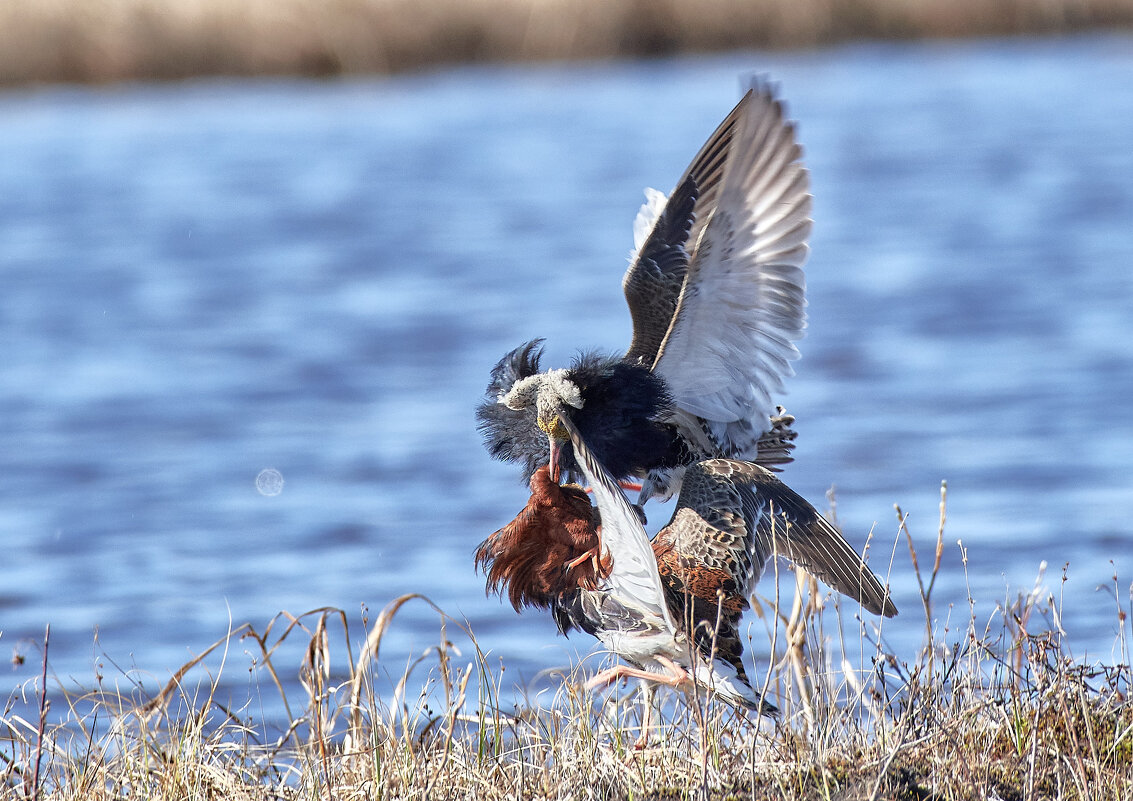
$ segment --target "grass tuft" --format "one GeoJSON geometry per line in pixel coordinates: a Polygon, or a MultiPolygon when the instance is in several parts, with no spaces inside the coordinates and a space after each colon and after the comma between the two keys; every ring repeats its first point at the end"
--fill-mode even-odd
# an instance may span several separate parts
{"type": "MultiPolygon", "coordinates": [[[[121,689],[100,678],[98,690],[77,694],[47,689],[46,636],[43,677],[14,694],[0,714],[0,799],[383,799],[387,798],[912,799],[1125,799],[1133,797],[1133,723],[1128,656],[1128,605],[1113,578],[1121,665],[1085,664],[1069,656],[1059,603],[1039,577],[1033,589],[1005,602],[981,624],[970,598],[966,624],[956,629],[934,609],[933,590],[943,562],[946,494],[942,490],[940,523],[931,560],[924,560],[898,508],[898,542],[905,540],[926,625],[922,647],[902,656],[887,647],[883,622],[851,618],[805,574],[783,570],[784,592],[752,604],[772,646],[769,664],[760,665],[770,698],[782,709],[781,721],[753,720],[699,692],[685,696],[659,690],[645,748],[636,748],[643,716],[637,687],[620,685],[598,695],[580,690],[595,658],[544,675],[516,697],[498,665],[469,629],[418,594],[393,599],[372,622],[363,614],[364,637],[354,652],[350,617],[339,609],[322,608],[297,616],[281,613],[261,632],[245,623],[176,671],[160,691],[147,698],[136,679],[124,674],[121,689]],[[286,719],[278,729],[252,724],[251,704],[235,711],[224,703],[229,648],[241,640],[254,656],[253,674],[278,692],[286,719]],[[428,604],[438,615],[438,639],[404,663],[390,661],[382,646],[403,606],[428,604]],[[305,698],[287,698],[277,663],[288,639],[306,644],[299,675],[305,698]]],[[[896,620],[909,626],[912,608],[896,620]]]]}

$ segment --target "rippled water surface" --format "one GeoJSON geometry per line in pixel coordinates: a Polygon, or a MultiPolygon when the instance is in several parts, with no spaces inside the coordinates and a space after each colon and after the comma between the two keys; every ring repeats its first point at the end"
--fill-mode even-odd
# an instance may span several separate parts
{"type": "MultiPolygon", "coordinates": [[[[51,623],[51,669],[67,687],[134,670],[151,687],[242,621],[262,630],[279,610],[345,609],[358,639],[362,620],[402,593],[421,592],[454,617],[465,619],[518,683],[592,645],[588,638],[559,639],[549,618],[488,599],[470,558],[476,544],[521,508],[527,495],[511,467],[489,462],[472,415],[496,359],[527,338],[547,336],[547,364],[565,363],[579,347],[625,348],[630,328],[619,284],[643,187],[668,188],[738,95],[738,75],[756,69],[780,81],[813,171],[816,222],[809,275],[810,329],[784,404],[798,417],[799,445],[785,480],[825,509],[824,492],[836,485],[838,517],[855,547],[875,528],[874,561],[883,565],[896,533],[895,502],[926,551],[936,539],[940,480],[949,481],[947,548],[936,600],[966,620],[969,590],[982,619],[1031,583],[1045,559],[1049,589],[1066,597],[1066,627],[1075,653],[1109,661],[1118,624],[1111,590],[1115,569],[1127,605],[1133,545],[1133,39],[1090,39],[856,47],[802,54],[747,54],[635,64],[454,70],[416,77],[340,83],[257,82],[28,90],[0,96],[0,652],[27,657],[4,673],[3,694],[39,673],[39,641],[51,623]],[[955,540],[969,548],[966,573],[955,540]]],[[[924,628],[903,542],[891,578],[902,613],[885,635],[898,652],[916,648],[924,628]]],[[[385,649],[398,676],[407,654],[438,640],[436,612],[412,602],[398,616],[385,649]]],[[[301,646],[277,665],[285,681],[296,675],[301,646]]],[[[267,678],[230,671],[234,694],[267,678]]],[[[235,643],[228,660],[250,666],[255,647],[235,643]]]]}

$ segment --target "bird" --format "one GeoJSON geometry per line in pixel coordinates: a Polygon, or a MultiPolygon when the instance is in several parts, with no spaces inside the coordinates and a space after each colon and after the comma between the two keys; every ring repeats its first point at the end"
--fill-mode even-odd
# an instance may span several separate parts
{"type": "Polygon", "coordinates": [[[676,495],[687,466],[713,456],[751,461],[775,470],[792,460],[794,418],[772,400],[790,374],[806,324],[804,267],[812,224],[809,176],[795,132],[771,83],[755,77],[743,97],[699,151],[669,196],[650,188],[634,223],[634,248],[621,283],[633,323],[631,344],[621,356],[585,350],[565,368],[542,369],[543,339],[532,339],[506,354],[492,369],[484,400],[477,408],[478,427],[493,458],[522,463],[525,481],[544,463],[551,467],[552,478],[578,479],[580,469],[560,421],[569,417],[607,469],[621,482],[641,482],[638,505],[676,495]]]}
{"type": "Polygon", "coordinates": [[[702,460],[687,467],[671,521],[650,541],[636,509],[628,501],[613,474],[601,463],[569,416],[561,419],[580,473],[593,492],[595,507],[580,486],[555,483],[548,464],[533,473],[529,503],[512,522],[486,539],[477,550],[476,562],[488,575],[488,591],[506,592],[517,612],[523,605],[549,609],[562,635],[576,628],[597,637],[607,649],[627,662],[599,673],[586,684],[592,688],[623,678],[636,678],[688,690],[698,684],[733,706],[773,715],[776,709],[757,692],[744,668],[740,622],[753,589],[773,557],[784,556],[874,614],[893,618],[898,612],[887,590],[835,527],[771,471],[753,462],[724,458],[702,460]],[[596,561],[578,560],[593,548],[600,554],[596,561]]]}

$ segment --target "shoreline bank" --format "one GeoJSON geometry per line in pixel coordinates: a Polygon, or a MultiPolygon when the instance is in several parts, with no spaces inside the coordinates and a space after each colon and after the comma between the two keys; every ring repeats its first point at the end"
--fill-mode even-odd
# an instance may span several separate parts
{"type": "Polygon", "coordinates": [[[1060,0],[1039,4],[1024,0],[961,0],[944,6],[923,0],[801,0],[789,7],[767,0],[745,3],[729,0],[603,2],[599,0],[436,0],[423,4],[400,0],[246,0],[238,6],[224,0],[102,0],[98,3],[63,0],[57,3],[9,4],[0,9],[0,86],[166,80],[216,76],[281,76],[334,77],[342,75],[395,74],[450,64],[597,60],[717,52],[750,48],[774,50],[826,46],[850,41],[1064,34],[1094,30],[1133,30],[1133,0],[1060,0]]]}

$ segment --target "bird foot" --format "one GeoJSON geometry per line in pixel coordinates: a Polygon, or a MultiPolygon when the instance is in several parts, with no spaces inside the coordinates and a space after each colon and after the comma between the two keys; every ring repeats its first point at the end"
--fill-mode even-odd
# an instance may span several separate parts
{"type": "Polygon", "coordinates": [[[598,552],[596,547],[592,547],[582,554],[566,563],[564,567],[568,570],[575,568],[589,560],[592,560],[595,571],[598,571],[598,552]]]}

